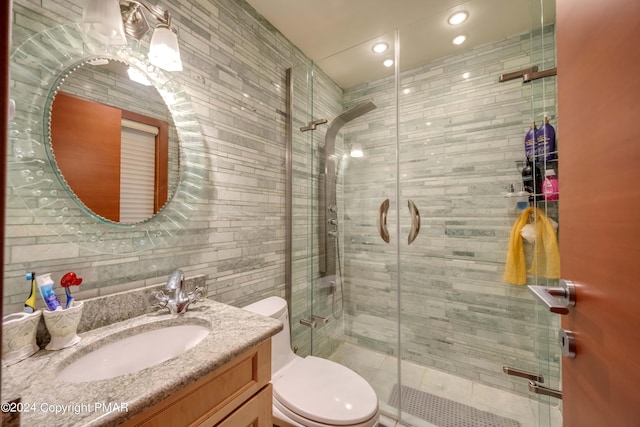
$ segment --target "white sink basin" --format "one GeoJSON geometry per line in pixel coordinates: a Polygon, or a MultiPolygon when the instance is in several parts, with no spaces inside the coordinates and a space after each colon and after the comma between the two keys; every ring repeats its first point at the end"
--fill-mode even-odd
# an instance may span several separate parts
{"type": "Polygon", "coordinates": [[[57,380],[74,383],[107,379],[135,372],[168,360],[194,347],[208,335],[209,329],[200,325],[187,324],[185,325],[171,326],[144,332],[118,340],[102,346],[66,366],[58,375],[57,380]]]}

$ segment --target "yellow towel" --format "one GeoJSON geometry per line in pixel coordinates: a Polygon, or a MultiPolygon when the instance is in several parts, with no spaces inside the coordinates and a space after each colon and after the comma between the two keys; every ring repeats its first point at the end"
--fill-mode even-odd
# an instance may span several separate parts
{"type": "Polygon", "coordinates": [[[528,272],[534,275],[549,278],[560,278],[560,264],[557,238],[552,224],[541,209],[530,207],[523,211],[516,221],[511,232],[504,275],[503,280],[514,285],[526,285],[526,262],[521,234],[521,230],[527,223],[530,213],[534,210],[537,220],[535,221],[536,237],[534,255],[531,267],[528,272]]]}

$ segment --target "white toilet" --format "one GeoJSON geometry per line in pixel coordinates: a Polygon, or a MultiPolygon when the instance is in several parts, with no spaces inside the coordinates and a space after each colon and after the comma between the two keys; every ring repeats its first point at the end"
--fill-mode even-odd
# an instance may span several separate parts
{"type": "Polygon", "coordinates": [[[294,354],[290,346],[290,331],[287,304],[283,298],[273,296],[243,307],[247,311],[278,319],[283,323],[284,330],[272,337],[272,372],[274,424],[283,427],[293,426],[298,427],[373,427],[378,425],[379,414],[378,399],[372,387],[355,372],[337,363],[313,356],[301,357],[294,354]]]}

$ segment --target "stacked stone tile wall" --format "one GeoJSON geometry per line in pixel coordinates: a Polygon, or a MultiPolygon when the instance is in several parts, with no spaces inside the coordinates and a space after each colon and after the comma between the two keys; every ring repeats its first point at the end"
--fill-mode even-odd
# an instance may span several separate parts
{"type": "MultiPolygon", "coordinates": [[[[178,76],[181,86],[189,95],[202,129],[210,171],[203,184],[205,196],[190,219],[184,232],[173,246],[124,255],[89,253],[55,235],[35,218],[21,201],[8,188],[7,203],[4,296],[4,313],[20,311],[29,291],[29,284],[25,279],[25,272],[50,273],[56,282],[68,271],[74,271],[85,281],[74,293],[77,299],[88,298],[154,285],[166,279],[173,269],[182,268],[188,276],[205,275],[209,296],[220,301],[240,306],[270,295],[284,295],[285,233],[285,69],[292,67],[305,68],[311,62],[277,30],[243,1],[223,0],[182,2],[170,0],[161,4],[172,12],[173,23],[178,29],[184,70],[178,76]]],[[[84,1],[78,0],[34,2],[26,0],[16,0],[13,7],[13,48],[17,47],[34,34],[47,28],[80,20],[84,1]]],[[[142,42],[148,44],[150,33],[142,42]]]]}
{"type": "MultiPolygon", "coordinates": [[[[513,37],[400,73],[399,144],[395,144],[395,99],[392,79],[382,79],[349,89],[344,93],[347,108],[371,98],[379,107],[345,133],[350,143],[361,143],[366,155],[361,159],[351,159],[344,173],[346,304],[345,332],[347,341],[389,354],[397,355],[398,297],[400,306],[401,358],[485,384],[528,395],[526,381],[514,380],[502,373],[502,365],[538,372],[542,369],[555,386],[559,376],[559,356],[555,341],[557,321],[541,315],[527,287],[508,284],[502,280],[510,232],[518,213],[506,211],[504,196],[509,183],[520,183],[524,156],[524,137],[533,119],[540,126],[543,111],[557,128],[554,77],[524,85],[521,80],[499,83],[499,75],[536,65],[542,70],[555,66],[553,27],[540,32],[513,37]],[[392,242],[386,245],[377,235],[376,212],[385,197],[391,200],[388,221],[392,242]],[[407,200],[412,200],[421,212],[420,236],[409,246],[406,240],[411,227],[407,200]],[[400,180],[400,198],[396,198],[395,178],[400,180]],[[399,237],[400,266],[395,256],[399,237]],[[398,175],[395,164],[396,148],[400,166],[398,175]],[[400,220],[400,237],[395,229],[400,220]]],[[[557,221],[557,203],[539,203],[557,221]]],[[[530,283],[549,283],[545,278],[529,277],[530,283]]],[[[558,170],[558,161],[539,166],[558,170]]]]}

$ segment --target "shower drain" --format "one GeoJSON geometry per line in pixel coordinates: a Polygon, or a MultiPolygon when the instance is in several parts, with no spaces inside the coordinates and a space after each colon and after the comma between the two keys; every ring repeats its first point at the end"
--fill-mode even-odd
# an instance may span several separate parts
{"type": "Polygon", "coordinates": [[[399,387],[395,384],[388,402],[392,406],[398,408],[401,392],[402,408],[403,412],[413,415],[439,427],[522,427],[518,421],[498,416],[489,412],[479,410],[469,406],[444,398],[405,386],[399,387]]]}

